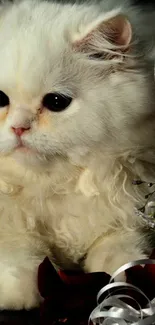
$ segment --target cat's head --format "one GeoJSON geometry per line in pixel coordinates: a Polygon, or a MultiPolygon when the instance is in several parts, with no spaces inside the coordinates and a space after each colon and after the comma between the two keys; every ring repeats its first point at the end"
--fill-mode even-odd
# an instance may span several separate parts
{"type": "Polygon", "coordinates": [[[141,57],[137,57],[136,46],[131,24],[127,18],[121,13],[121,9],[100,13],[100,9],[94,6],[74,5],[61,5],[35,1],[25,1],[19,4],[5,6],[2,10],[0,24],[0,155],[12,155],[22,161],[30,161],[34,164],[52,161],[53,156],[60,155],[67,157],[73,156],[77,158],[94,150],[98,147],[114,151],[120,147],[132,147],[134,142],[134,133],[141,122],[148,114],[152,114],[154,103],[154,96],[152,90],[153,78],[148,66],[142,65],[141,57]]]}

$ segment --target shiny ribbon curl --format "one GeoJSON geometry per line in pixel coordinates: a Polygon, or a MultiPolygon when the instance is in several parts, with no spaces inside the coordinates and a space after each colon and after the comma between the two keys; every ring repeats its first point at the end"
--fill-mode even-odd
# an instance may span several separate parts
{"type": "Polygon", "coordinates": [[[99,324],[100,325],[148,325],[155,324],[155,297],[151,302],[149,299],[144,293],[144,292],[134,285],[123,282],[116,282],[118,281],[112,283],[113,279],[115,281],[117,276],[123,272],[134,266],[141,265],[146,265],[151,264],[155,265],[155,259],[142,259],[130,262],[122,266],[117,270],[113,274],[110,280],[110,282],[99,291],[97,297],[97,307],[91,312],[88,324],[92,323],[95,325],[99,324]],[[129,289],[134,291],[138,293],[142,297],[146,299],[146,308],[142,308],[139,302],[134,298],[127,294],[115,294],[122,289],[129,289]],[[131,305],[126,303],[121,299],[126,298],[132,303],[133,301],[137,306],[137,308],[132,307],[131,305]],[[106,295],[102,302],[100,304],[101,297],[103,294],[106,295]]]}

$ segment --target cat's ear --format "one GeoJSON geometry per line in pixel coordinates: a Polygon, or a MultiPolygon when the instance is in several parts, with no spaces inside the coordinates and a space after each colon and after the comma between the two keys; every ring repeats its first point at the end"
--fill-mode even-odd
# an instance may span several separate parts
{"type": "Polygon", "coordinates": [[[85,28],[78,34],[74,40],[73,46],[76,51],[87,53],[101,53],[104,49],[108,49],[117,50],[125,52],[129,49],[132,37],[132,30],[131,25],[127,18],[120,14],[118,14],[106,20],[105,21],[105,17],[101,17],[96,21],[91,24],[85,28]]]}

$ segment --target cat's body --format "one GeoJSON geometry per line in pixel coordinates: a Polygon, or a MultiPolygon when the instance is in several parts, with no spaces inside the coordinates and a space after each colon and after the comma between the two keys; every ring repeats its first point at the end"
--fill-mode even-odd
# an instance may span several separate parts
{"type": "MultiPolygon", "coordinates": [[[[100,15],[101,9],[97,6],[82,5],[66,6],[48,3],[26,1],[16,5],[7,4],[2,10],[0,24],[1,31],[0,40],[0,91],[0,100],[3,104],[0,113],[0,308],[29,308],[38,304],[40,300],[37,288],[37,268],[46,255],[56,264],[64,268],[82,267],[87,271],[105,271],[111,274],[124,263],[147,256],[151,250],[149,239],[143,234],[144,222],[134,212],[134,207],[143,205],[145,201],[144,197],[148,190],[144,185],[137,187],[132,185],[133,179],[138,178],[148,181],[155,181],[155,94],[152,64],[143,56],[138,55],[148,42],[136,45],[137,36],[131,37],[131,27],[127,20],[119,14],[125,9],[120,8],[100,15]],[[73,99],[69,107],[59,112],[54,112],[42,106],[42,98],[49,93],[59,93],[73,99]]],[[[127,9],[131,16],[132,10],[127,9]]]]}

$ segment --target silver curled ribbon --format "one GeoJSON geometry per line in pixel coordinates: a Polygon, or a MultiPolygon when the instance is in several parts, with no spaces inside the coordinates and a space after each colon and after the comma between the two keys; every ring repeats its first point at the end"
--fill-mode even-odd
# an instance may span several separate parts
{"type": "Polygon", "coordinates": [[[155,265],[155,259],[142,259],[130,262],[122,266],[116,271],[113,274],[108,284],[101,289],[98,293],[97,298],[97,307],[91,312],[88,323],[90,324],[91,322],[95,325],[99,324],[100,325],[148,325],[155,324],[155,297],[151,302],[149,299],[144,293],[144,292],[137,287],[131,284],[123,282],[117,282],[116,277],[125,271],[134,266],[141,265],[146,265],[151,264],[155,265]],[[139,302],[128,294],[123,294],[117,293],[122,289],[136,292],[142,297],[146,299],[146,308],[142,308],[139,302]],[[136,308],[132,307],[130,304],[123,301],[124,298],[126,298],[137,306],[136,308]],[[105,297],[102,302],[99,302],[103,293],[105,297]]]}

